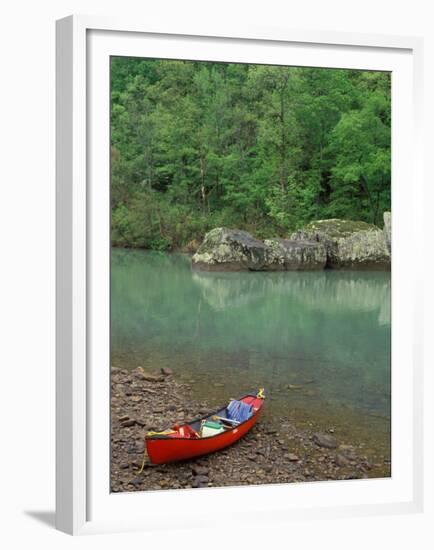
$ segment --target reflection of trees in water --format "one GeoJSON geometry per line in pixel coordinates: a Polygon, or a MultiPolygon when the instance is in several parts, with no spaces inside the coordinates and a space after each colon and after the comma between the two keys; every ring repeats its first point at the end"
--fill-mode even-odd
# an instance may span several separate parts
{"type": "Polygon", "coordinates": [[[246,306],[250,303],[266,297],[284,295],[301,302],[304,307],[320,311],[341,312],[346,310],[363,312],[378,311],[378,321],[380,325],[390,324],[390,280],[382,274],[375,273],[335,272],[307,273],[225,273],[219,274],[213,273],[193,272],[193,281],[200,287],[204,300],[214,309],[218,311],[246,306]]]}
{"type": "Polygon", "coordinates": [[[248,273],[229,273],[221,274],[202,272],[193,272],[192,277],[193,281],[198,284],[204,299],[214,310],[220,311],[229,308],[234,308],[245,306],[254,301],[263,298],[271,288],[267,281],[260,277],[256,278],[258,274],[248,273]]]}
{"type": "Polygon", "coordinates": [[[390,280],[388,274],[363,272],[267,273],[204,273],[191,271],[189,257],[154,253],[129,252],[120,250],[113,253],[112,270],[112,349],[125,348],[146,349],[150,344],[176,346],[191,344],[202,347],[212,347],[235,350],[243,346],[249,349],[277,347],[286,348],[293,346],[294,338],[299,338],[298,346],[309,348],[312,341],[324,341],[328,347],[340,345],[344,335],[351,339],[369,331],[374,339],[385,337],[377,332],[378,325],[390,326],[390,280]],[[371,321],[362,316],[371,314],[371,321]]]}
{"type": "Polygon", "coordinates": [[[151,370],[169,366],[196,379],[195,385],[203,383],[203,392],[217,381],[229,392],[245,385],[249,388],[265,384],[277,395],[280,387],[283,402],[308,399],[294,392],[288,394],[287,385],[314,379],[315,383],[306,387],[320,400],[330,399],[348,403],[362,403],[365,407],[388,406],[388,398],[382,395],[390,389],[390,274],[374,272],[203,273],[191,271],[189,258],[177,255],[122,251],[114,251],[112,265],[112,361],[119,366],[141,366],[151,370]]]}

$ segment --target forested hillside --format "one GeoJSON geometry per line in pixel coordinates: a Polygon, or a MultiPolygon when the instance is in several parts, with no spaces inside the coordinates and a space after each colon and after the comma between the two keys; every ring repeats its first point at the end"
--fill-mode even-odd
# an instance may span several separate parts
{"type": "Polygon", "coordinates": [[[200,241],[206,231],[217,226],[235,227],[247,230],[259,237],[285,235],[312,220],[335,217],[366,221],[381,225],[383,210],[390,210],[391,153],[390,148],[391,105],[389,73],[328,69],[118,58],[112,58],[111,67],[112,102],[111,125],[111,178],[112,244],[166,250],[183,248],[192,240],[200,241]]]}

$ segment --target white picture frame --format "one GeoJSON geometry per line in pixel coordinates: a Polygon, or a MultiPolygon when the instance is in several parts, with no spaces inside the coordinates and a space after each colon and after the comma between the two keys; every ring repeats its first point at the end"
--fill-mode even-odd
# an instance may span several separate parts
{"type": "Polygon", "coordinates": [[[183,527],[188,517],[196,516],[202,525],[214,525],[215,519],[205,510],[222,505],[234,494],[243,508],[239,521],[271,519],[281,522],[300,517],[322,518],[355,515],[416,512],[422,509],[423,470],[422,465],[422,393],[423,357],[421,340],[422,298],[418,290],[422,252],[415,243],[421,242],[423,201],[421,142],[422,39],[418,38],[261,28],[241,28],[185,27],[89,16],[71,16],[57,22],[56,209],[57,333],[56,348],[56,528],[71,534],[175,528],[183,527]],[[387,479],[194,490],[110,494],[109,487],[109,204],[109,61],[111,54],[224,61],[264,62],[276,64],[363,68],[392,71],[392,196],[393,208],[392,313],[392,477],[387,479]],[[411,268],[407,259],[411,251],[411,268]]]}

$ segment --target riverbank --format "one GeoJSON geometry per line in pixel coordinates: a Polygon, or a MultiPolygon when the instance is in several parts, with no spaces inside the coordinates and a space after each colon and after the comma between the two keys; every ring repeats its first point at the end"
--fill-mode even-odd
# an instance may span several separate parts
{"type": "Polygon", "coordinates": [[[302,428],[282,418],[278,428],[268,420],[265,414],[254,428],[239,442],[221,452],[180,463],[156,466],[151,464],[145,454],[145,468],[139,474],[145,450],[144,437],[148,430],[162,430],[177,422],[188,421],[212,411],[208,402],[192,399],[190,385],[182,382],[169,369],[163,374],[156,373],[150,374],[139,368],[130,371],[112,367],[111,380],[111,491],[116,492],[278,483],[284,483],[327,480],[344,480],[390,476],[390,461],[373,462],[371,456],[366,456],[362,445],[356,441],[342,440],[333,428],[318,433],[313,424],[310,429],[302,428]]]}

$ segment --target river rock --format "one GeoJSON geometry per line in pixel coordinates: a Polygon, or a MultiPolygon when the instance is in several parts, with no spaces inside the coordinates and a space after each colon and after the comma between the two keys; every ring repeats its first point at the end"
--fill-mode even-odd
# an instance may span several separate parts
{"type": "Polygon", "coordinates": [[[208,477],[203,475],[199,475],[194,478],[192,482],[192,487],[195,488],[199,488],[208,486],[208,481],[209,481],[208,477]]]}
{"type": "Polygon", "coordinates": [[[318,446],[330,449],[333,449],[337,447],[337,442],[335,437],[331,435],[327,434],[319,433],[314,433],[312,437],[312,439],[318,446]]]}
{"type": "Polygon", "coordinates": [[[209,472],[209,468],[205,466],[198,465],[194,465],[192,468],[192,471],[195,476],[207,476],[209,472]]]}
{"type": "MultiPolygon", "coordinates": [[[[336,450],[314,449],[311,429],[297,429],[288,419],[280,418],[279,429],[264,417],[250,432],[235,445],[193,461],[180,462],[175,465],[154,465],[146,458],[142,470],[143,453],[145,446],[143,424],[139,425],[137,405],[129,399],[123,399],[120,407],[113,411],[111,469],[111,488],[113,492],[128,491],[174,489],[184,487],[202,487],[239,485],[277,482],[282,483],[324,479],[347,479],[365,477],[378,477],[383,472],[390,477],[390,456],[384,457],[375,450],[377,464],[372,464],[367,448],[366,455],[356,457],[357,447],[342,443],[336,450]],[[122,422],[135,419],[135,424],[130,427],[122,427],[122,422]],[[293,440],[289,447],[289,440],[293,440]]],[[[146,418],[146,430],[159,430],[173,424],[184,411],[191,418],[199,416],[199,411],[208,409],[209,402],[204,401],[196,402],[186,391],[187,386],[176,380],[176,370],[169,383],[154,392],[162,395],[149,397],[146,391],[151,387],[155,387],[154,383],[136,377],[132,371],[125,371],[121,384],[143,392],[143,402],[139,408],[141,417],[146,418]],[[153,415],[153,410],[158,410],[158,421],[153,415]]],[[[316,440],[324,445],[324,437],[331,437],[329,430],[316,434],[316,440]]],[[[334,439],[327,441],[326,445],[335,444],[334,439]]]]}
{"type": "Polygon", "coordinates": [[[150,382],[160,382],[164,380],[164,379],[162,376],[145,373],[143,373],[141,377],[144,380],[150,382]]]}
{"type": "Polygon", "coordinates": [[[350,460],[347,458],[342,454],[338,453],[335,460],[336,464],[341,467],[347,466],[350,464],[350,460]]]}
{"type": "Polygon", "coordinates": [[[135,477],[129,482],[133,485],[137,487],[141,486],[143,481],[142,478],[138,477],[135,477]]]}
{"type": "Polygon", "coordinates": [[[357,458],[356,452],[354,447],[350,445],[346,445],[342,444],[343,445],[340,445],[338,450],[340,454],[349,460],[356,460],[357,458]]]}
{"type": "Polygon", "coordinates": [[[263,242],[253,237],[248,233],[241,230],[224,228],[220,227],[212,230],[205,235],[205,239],[192,258],[192,264],[194,268],[207,271],[256,271],[263,270],[266,265],[267,257],[267,248],[263,242]]]}
{"type": "Polygon", "coordinates": [[[135,425],[136,424],[136,420],[134,419],[130,419],[122,422],[122,427],[130,427],[135,425]]]}
{"type": "Polygon", "coordinates": [[[172,375],[173,374],[173,370],[171,368],[167,367],[162,367],[161,369],[161,373],[166,376],[172,375]]]}
{"type": "Polygon", "coordinates": [[[295,462],[299,460],[299,458],[296,454],[292,453],[289,453],[284,455],[290,462],[295,462]]]}
{"type": "Polygon", "coordinates": [[[267,247],[267,269],[272,270],[322,270],[326,265],[327,255],[325,245],[317,241],[297,240],[293,240],[278,238],[264,240],[264,242],[267,247]]]}
{"type": "Polygon", "coordinates": [[[314,241],[324,244],[327,254],[327,267],[337,269],[390,269],[390,254],[387,244],[386,232],[374,225],[365,222],[336,219],[327,219],[312,222],[302,229],[291,235],[291,240],[314,241]]]}

